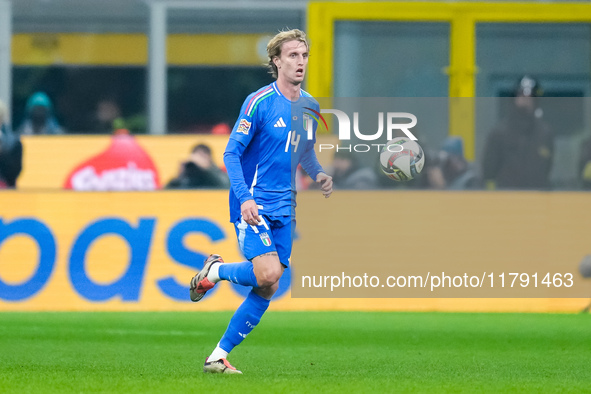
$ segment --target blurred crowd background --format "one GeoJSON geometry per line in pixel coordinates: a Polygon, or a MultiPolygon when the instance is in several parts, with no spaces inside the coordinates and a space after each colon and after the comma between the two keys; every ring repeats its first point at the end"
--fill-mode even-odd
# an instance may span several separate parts
{"type": "MultiPolygon", "coordinates": [[[[410,182],[396,183],[381,174],[377,162],[347,151],[333,152],[324,164],[335,179],[335,187],[344,189],[533,190],[591,190],[591,16],[578,15],[564,3],[532,2],[525,12],[517,4],[506,9],[507,20],[476,22],[472,28],[474,56],[460,63],[471,72],[468,81],[458,82],[458,70],[452,67],[459,40],[454,43],[454,20],[394,19],[410,3],[382,3],[387,17],[335,21],[333,38],[318,30],[310,31],[311,53],[309,76],[314,82],[305,87],[316,97],[374,97],[435,98],[446,103],[442,113],[435,110],[419,119],[430,118],[418,126],[419,142],[425,151],[426,166],[420,177],[410,182]],[[448,96],[470,97],[473,116],[466,116],[470,125],[465,128],[450,120],[448,96]],[[329,68],[329,79],[318,76],[321,67],[329,68]],[[327,41],[331,48],[332,62],[326,65],[327,41]],[[543,6],[560,11],[546,17],[543,6]],[[457,87],[468,89],[454,94],[457,87]]],[[[212,149],[212,140],[200,138],[211,135],[215,139],[227,139],[245,96],[273,80],[262,65],[266,60],[265,44],[280,28],[311,30],[318,13],[309,1],[228,1],[217,4],[197,0],[180,2],[128,0],[1,0],[2,10],[10,10],[10,97],[0,107],[0,188],[19,188],[19,177],[26,168],[22,163],[35,163],[27,147],[37,135],[51,135],[57,138],[102,134],[124,139],[146,134],[195,135],[196,140],[177,152],[178,171],[155,183],[153,188],[228,188],[219,149],[212,149]],[[154,24],[166,4],[166,130],[155,130],[150,115],[151,76],[150,53],[154,38],[154,24]]],[[[426,6],[418,9],[422,16],[435,13],[426,6]]]]}

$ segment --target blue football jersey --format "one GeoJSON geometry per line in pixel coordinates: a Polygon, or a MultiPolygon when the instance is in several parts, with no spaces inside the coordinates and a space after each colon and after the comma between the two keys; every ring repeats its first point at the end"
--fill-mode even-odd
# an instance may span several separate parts
{"type": "Polygon", "coordinates": [[[252,197],[259,207],[259,213],[272,217],[293,215],[295,204],[295,175],[298,164],[303,161],[306,172],[314,179],[322,169],[318,163],[314,150],[316,123],[308,114],[319,110],[318,102],[302,89],[300,99],[294,102],[285,97],[274,82],[249,95],[245,101],[232,131],[225,155],[236,152],[240,157],[240,165],[244,181],[235,175],[240,171],[225,163],[232,183],[230,194],[230,209],[231,221],[235,222],[241,215],[240,205],[252,197]],[[241,146],[231,143],[237,141],[241,146]]]}

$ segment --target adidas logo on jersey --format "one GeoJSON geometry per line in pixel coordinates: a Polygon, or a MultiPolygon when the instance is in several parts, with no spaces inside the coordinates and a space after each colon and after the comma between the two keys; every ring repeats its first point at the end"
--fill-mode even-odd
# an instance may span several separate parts
{"type": "Polygon", "coordinates": [[[286,125],[283,120],[281,116],[278,121],[274,124],[274,127],[286,127],[286,125]]]}

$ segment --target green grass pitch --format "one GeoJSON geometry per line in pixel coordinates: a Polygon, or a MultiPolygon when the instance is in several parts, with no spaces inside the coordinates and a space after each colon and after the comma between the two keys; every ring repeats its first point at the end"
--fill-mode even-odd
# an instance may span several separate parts
{"type": "Polygon", "coordinates": [[[591,316],[567,314],[374,313],[348,312],[268,312],[258,327],[230,356],[230,361],[243,371],[244,375],[206,375],[201,372],[203,363],[225,329],[232,313],[168,313],[0,313],[0,393],[146,393],[353,392],[591,392],[591,316]]]}

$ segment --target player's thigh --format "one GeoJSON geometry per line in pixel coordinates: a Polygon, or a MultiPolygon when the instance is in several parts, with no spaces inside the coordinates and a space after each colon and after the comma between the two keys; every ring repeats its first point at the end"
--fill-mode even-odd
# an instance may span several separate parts
{"type": "Polygon", "coordinates": [[[261,225],[255,226],[247,224],[242,218],[235,223],[235,228],[239,246],[242,253],[247,259],[252,261],[255,257],[271,253],[277,253],[276,244],[274,241],[268,218],[262,217],[261,225]]]}
{"type": "Polygon", "coordinates": [[[265,215],[261,215],[262,222],[257,226],[250,225],[241,219],[235,223],[236,231],[240,248],[244,256],[249,260],[253,262],[254,272],[259,286],[267,287],[278,281],[283,272],[284,268],[288,267],[291,253],[293,236],[295,225],[295,221],[288,217],[275,218],[271,219],[265,215]]]}

